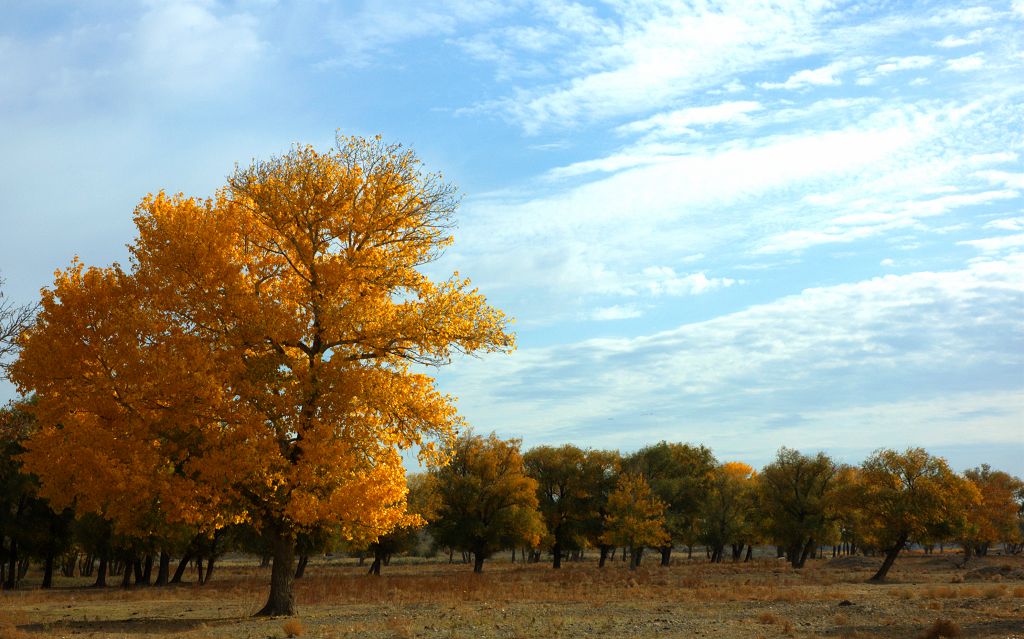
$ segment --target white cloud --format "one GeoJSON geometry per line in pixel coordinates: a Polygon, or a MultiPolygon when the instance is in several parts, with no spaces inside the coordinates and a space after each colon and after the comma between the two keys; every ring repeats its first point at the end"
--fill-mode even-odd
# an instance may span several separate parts
{"type": "Polygon", "coordinates": [[[771,89],[797,89],[812,85],[817,86],[832,86],[842,84],[838,75],[849,69],[849,64],[845,62],[834,62],[823,67],[802,70],[793,74],[783,82],[779,83],[765,82],[759,83],[760,88],[771,89]]]}
{"type": "Polygon", "coordinates": [[[984,53],[976,53],[971,55],[953,59],[947,61],[945,68],[947,70],[957,72],[967,72],[976,70],[982,68],[985,64],[985,58],[984,53]]]}
{"type": "Polygon", "coordinates": [[[747,114],[763,109],[762,105],[755,101],[735,101],[706,106],[692,107],[658,114],[646,119],[632,122],[618,127],[619,133],[650,133],[657,137],[674,137],[685,134],[695,133],[692,127],[731,123],[742,123],[751,121],[747,114]]]}
{"type": "Polygon", "coordinates": [[[880,265],[887,268],[894,267],[897,263],[891,258],[886,258],[880,261],[880,265]]]}
{"type": "Polygon", "coordinates": [[[643,315],[642,311],[633,306],[623,305],[614,305],[609,307],[604,307],[596,309],[590,313],[589,318],[593,320],[602,321],[610,321],[637,318],[643,315]]]}
{"type": "Polygon", "coordinates": [[[891,58],[885,63],[876,66],[875,71],[881,74],[886,74],[906,70],[922,69],[931,66],[935,61],[934,57],[930,56],[908,56],[895,58],[891,58]]]}
{"type": "Polygon", "coordinates": [[[1024,233],[980,239],[963,241],[958,242],[958,244],[970,246],[984,253],[991,254],[1000,253],[1009,250],[1014,250],[1024,246],[1024,233]]]}
{"type": "Polygon", "coordinates": [[[699,295],[720,288],[732,286],[738,283],[734,278],[710,278],[703,272],[680,276],[671,267],[647,267],[643,269],[642,274],[646,280],[643,287],[650,294],[655,296],[666,295],[670,296],[689,295],[699,295]]]}
{"type": "Polygon", "coordinates": [[[1024,217],[1014,217],[1010,218],[1006,218],[993,220],[985,224],[984,227],[1011,231],[1024,231],[1024,217]]]}

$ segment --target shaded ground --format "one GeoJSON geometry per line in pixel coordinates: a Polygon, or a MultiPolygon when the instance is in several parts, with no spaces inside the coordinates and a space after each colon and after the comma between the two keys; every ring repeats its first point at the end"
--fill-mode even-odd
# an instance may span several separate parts
{"type": "Polygon", "coordinates": [[[249,616],[263,604],[269,572],[238,563],[219,566],[215,582],[201,587],[116,589],[59,588],[49,592],[29,589],[0,594],[0,638],[22,639],[126,637],[249,638],[285,637],[290,632],[313,638],[464,638],[483,639],[542,637],[879,637],[916,638],[937,620],[947,620],[960,627],[961,637],[1024,638],[1024,581],[1006,577],[1024,571],[1023,557],[994,558],[978,561],[963,569],[939,557],[900,557],[887,585],[865,584],[876,564],[873,560],[815,561],[799,572],[771,559],[744,564],[678,563],[667,569],[649,565],[632,574],[618,562],[600,571],[593,562],[570,563],[557,572],[544,565],[489,564],[484,575],[473,575],[467,565],[430,564],[390,566],[380,578],[365,577],[363,568],[350,564],[314,564],[296,586],[301,615],[295,619],[253,619],[249,616]],[[963,581],[970,571],[982,581],[963,581]]]}

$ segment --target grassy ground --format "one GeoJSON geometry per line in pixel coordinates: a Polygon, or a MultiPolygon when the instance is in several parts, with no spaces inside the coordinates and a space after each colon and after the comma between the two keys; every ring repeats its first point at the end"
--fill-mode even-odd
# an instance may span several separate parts
{"type": "Polygon", "coordinates": [[[558,572],[547,566],[489,562],[483,575],[472,575],[469,565],[411,564],[386,566],[382,578],[366,577],[364,569],[349,563],[313,563],[296,587],[300,616],[290,619],[252,619],[265,598],[269,573],[239,561],[219,565],[214,581],[204,587],[144,588],[95,590],[65,583],[50,592],[29,588],[0,594],[0,638],[108,637],[205,639],[234,637],[257,638],[296,636],[326,639],[348,637],[382,638],[669,637],[929,637],[950,636],[1024,639],[1024,580],[999,577],[994,567],[1008,563],[1013,570],[1024,570],[1023,557],[989,558],[961,570],[945,557],[900,557],[886,585],[868,585],[873,562],[864,560],[814,561],[798,572],[775,560],[716,565],[683,561],[665,569],[652,564],[630,573],[619,561],[600,571],[594,562],[570,563],[558,572]],[[972,574],[970,570],[989,565],[989,574],[972,574]]]}

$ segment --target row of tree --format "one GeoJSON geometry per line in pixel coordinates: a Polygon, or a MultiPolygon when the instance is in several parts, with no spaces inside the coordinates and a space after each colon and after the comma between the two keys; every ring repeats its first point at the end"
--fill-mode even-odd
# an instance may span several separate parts
{"type": "MultiPolygon", "coordinates": [[[[293,550],[300,557],[293,578],[302,576],[310,555],[338,550],[373,555],[369,573],[378,575],[394,553],[412,552],[425,544],[472,558],[477,573],[497,551],[522,549],[524,558],[548,553],[556,570],[566,558],[594,548],[601,568],[616,547],[635,569],[647,548],[658,551],[661,565],[670,565],[674,549],[704,547],[711,562],[749,560],[754,546],[772,545],[797,569],[821,546],[885,556],[873,579],[881,581],[907,544],[959,544],[965,560],[1002,542],[1010,553],[1024,550],[1024,481],[984,465],[957,475],[943,460],[920,449],[877,451],[859,466],[839,465],[825,454],[807,455],[784,447],[760,473],[740,462],[719,463],[707,447],[663,442],[626,455],[614,451],[542,446],[521,453],[519,441],[470,434],[457,439],[448,465],[408,477],[409,516],[390,532],[370,540],[347,537],[340,526],[317,526],[302,531],[293,550]]],[[[218,556],[231,549],[263,556],[265,565],[273,552],[273,538],[248,523],[237,523],[210,530],[174,523],[154,512],[148,534],[118,532],[117,523],[87,511],[76,517],[73,508],[54,510],[38,492],[38,481],[20,467],[19,456],[34,424],[31,414],[12,406],[0,412],[0,434],[3,446],[0,464],[0,583],[13,588],[35,558],[43,565],[43,588],[52,586],[54,574],[95,576],[95,586],[106,586],[109,576],[120,577],[121,585],[179,583],[190,561],[196,566],[199,584],[211,578],[218,556]]]]}

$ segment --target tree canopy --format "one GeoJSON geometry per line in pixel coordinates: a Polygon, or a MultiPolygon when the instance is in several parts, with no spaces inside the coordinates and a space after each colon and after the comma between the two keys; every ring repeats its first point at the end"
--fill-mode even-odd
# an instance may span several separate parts
{"type": "Polygon", "coordinates": [[[437,175],[423,173],[413,152],[377,139],[341,138],[328,153],[297,146],[285,155],[237,169],[212,199],[160,194],[145,197],[134,213],[139,236],[130,247],[131,266],[88,267],[76,261],[44,292],[37,324],[23,335],[21,358],[12,366],[12,377],[23,393],[36,393],[40,433],[27,444],[26,467],[42,479],[42,493],[59,505],[75,499],[82,509],[104,514],[125,530],[145,526],[145,514],[157,507],[167,518],[210,529],[246,520],[269,532],[275,543],[271,593],[263,614],[290,614],[294,609],[291,587],[296,534],[326,522],[337,525],[343,535],[369,538],[389,532],[404,520],[406,487],[399,449],[419,446],[423,460],[433,463],[450,443],[460,422],[452,403],[415,364],[443,365],[457,352],[508,351],[513,344],[506,317],[458,275],[436,282],[419,270],[450,245],[456,192],[437,175]]]}

